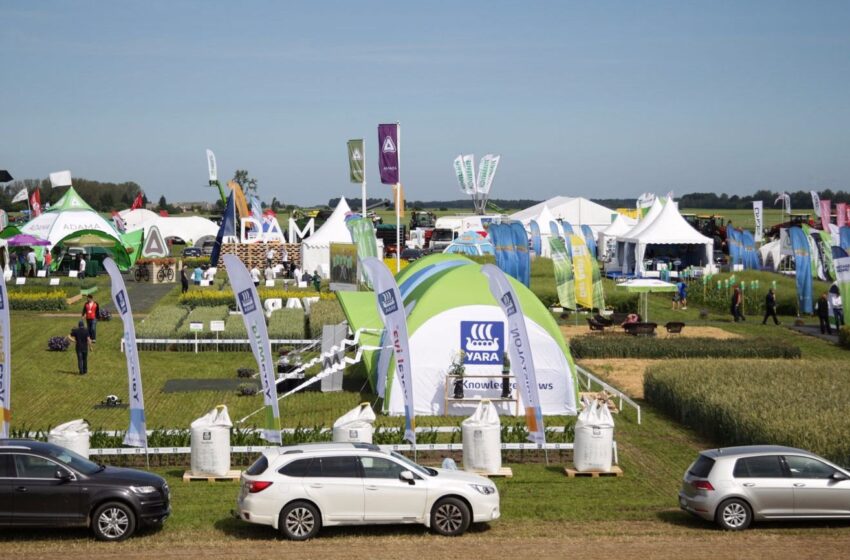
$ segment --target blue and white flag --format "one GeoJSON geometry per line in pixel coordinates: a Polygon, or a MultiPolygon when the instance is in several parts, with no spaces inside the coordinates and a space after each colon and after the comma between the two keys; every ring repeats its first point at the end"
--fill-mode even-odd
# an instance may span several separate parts
{"type": "Polygon", "coordinates": [[[594,260],[598,259],[596,242],[593,230],[587,225],[581,225],[581,232],[585,240],[585,242],[590,252],[591,256],[594,260]]]}
{"type": "Polygon", "coordinates": [[[507,318],[508,335],[507,342],[512,369],[514,371],[525,410],[527,427],[529,434],[528,439],[537,444],[545,444],[545,433],[535,368],[528,334],[523,313],[517,295],[505,274],[493,265],[483,265],[481,271],[488,279],[491,292],[507,318]]]}
{"type": "Polygon", "coordinates": [[[798,227],[793,227],[788,229],[788,234],[790,238],[795,258],[795,269],[798,308],[799,312],[810,314],[813,312],[812,290],[812,257],[808,237],[804,231],[798,227]]]}
{"type": "Polygon", "coordinates": [[[112,258],[106,258],[103,262],[104,267],[110,276],[112,299],[122,320],[124,349],[127,365],[129,392],[129,398],[130,424],[123,441],[124,445],[135,447],[147,447],[145,411],[141,372],[139,363],[134,324],[130,303],[123,278],[120,271],[112,258]]]}
{"type": "MultiPolygon", "coordinates": [[[[385,331],[388,336],[383,339],[391,343],[395,358],[395,374],[394,381],[400,384],[405,414],[405,432],[404,439],[416,445],[413,384],[408,334],[404,304],[396,280],[382,260],[374,256],[361,259],[362,266],[371,280],[376,295],[378,312],[385,327],[385,331]]],[[[386,386],[386,380],[380,378],[387,375],[387,369],[378,372],[378,386],[386,386]]]]}
{"type": "Polygon", "coordinates": [[[542,247],[541,234],[539,225],[536,220],[531,220],[530,224],[531,236],[532,249],[536,256],[541,256],[542,252],[542,247]]]}
{"type": "Polygon", "coordinates": [[[235,237],[237,234],[235,211],[234,190],[228,196],[224,212],[222,216],[222,221],[216,237],[210,258],[210,266],[216,267],[219,260],[220,251],[225,237],[235,237]]]}
{"type": "Polygon", "coordinates": [[[249,272],[237,255],[227,254],[222,257],[231,284],[238,308],[241,312],[252,350],[258,366],[264,401],[264,428],[261,436],[267,441],[281,444],[280,418],[273,357],[264,314],[260,299],[249,272]]]}
{"type": "Polygon", "coordinates": [[[513,244],[513,251],[516,262],[516,274],[515,278],[528,287],[530,284],[530,261],[528,237],[525,229],[520,222],[512,222],[510,225],[513,244]]]}

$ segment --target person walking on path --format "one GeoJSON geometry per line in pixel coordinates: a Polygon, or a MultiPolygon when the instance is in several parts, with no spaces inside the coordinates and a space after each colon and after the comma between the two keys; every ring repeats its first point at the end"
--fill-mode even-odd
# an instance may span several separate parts
{"type": "Polygon", "coordinates": [[[32,277],[36,277],[37,264],[37,260],[35,251],[31,247],[26,256],[27,262],[27,276],[32,277]]]}
{"type": "Polygon", "coordinates": [[[816,304],[816,313],[819,319],[820,330],[821,334],[833,334],[829,320],[829,304],[826,291],[818,300],[816,304]]]}
{"type": "Polygon", "coordinates": [[[52,255],[50,251],[46,250],[44,254],[44,266],[46,273],[46,277],[49,277],[52,263],[52,255]]]}
{"type": "Polygon", "coordinates": [[[732,296],[731,305],[731,313],[735,322],[742,321],[746,321],[742,311],[743,303],[743,295],[741,291],[739,286],[735,285],[732,296]]]}
{"type": "Polygon", "coordinates": [[[89,335],[89,331],[82,320],[79,320],[77,328],[71,330],[70,334],[67,338],[70,342],[75,342],[75,347],[79,374],[83,375],[87,374],[87,364],[88,352],[93,350],[92,345],[92,341],[89,335]]]}
{"type": "Polygon", "coordinates": [[[776,310],[776,301],[775,290],[772,288],[770,288],[765,298],[765,313],[762,324],[765,325],[769,317],[772,317],[775,324],[778,325],[780,324],[777,317],[776,310]]]}
{"type": "Polygon", "coordinates": [[[829,303],[832,308],[833,315],[835,319],[836,329],[840,329],[845,324],[843,311],[842,300],[838,287],[834,285],[829,289],[829,303]]]}
{"type": "Polygon", "coordinates": [[[185,294],[188,290],[189,286],[189,280],[187,275],[186,266],[184,265],[181,269],[181,293],[185,294]]]}
{"type": "Polygon", "coordinates": [[[274,265],[274,260],[276,256],[275,248],[271,247],[270,247],[266,255],[266,268],[272,268],[274,265]]]}
{"type": "Polygon", "coordinates": [[[318,292],[320,292],[321,281],[321,277],[318,272],[319,271],[314,271],[312,278],[312,283],[314,287],[314,289],[318,292]]]}
{"type": "Polygon", "coordinates": [[[679,305],[682,310],[687,310],[687,284],[681,278],[677,284],[677,288],[679,297],[679,305]]]}
{"type": "Polygon", "coordinates": [[[99,306],[91,294],[89,294],[83,308],[81,315],[85,320],[92,343],[96,343],[96,329],[97,319],[99,315],[99,306]]]}

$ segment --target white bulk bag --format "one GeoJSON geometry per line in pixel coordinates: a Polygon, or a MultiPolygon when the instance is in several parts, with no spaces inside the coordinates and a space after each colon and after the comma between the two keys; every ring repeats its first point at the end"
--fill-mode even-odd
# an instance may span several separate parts
{"type": "Polygon", "coordinates": [[[226,476],[230,470],[230,440],[232,423],[225,405],[219,405],[208,413],[192,422],[191,427],[191,471],[194,476],[226,476]]]}
{"type": "Polygon", "coordinates": [[[575,428],[574,455],[574,465],[576,470],[580,472],[610,472],[613,460],[613,438],[614,422],[607,403],[594,400],[592,404],[585,402],[585,407],[578,416],[575,428]]]}
{"type": "Polygon", "coordinates": [[[501,468],[501,429],[499,416],[495,405],[487,399],[483,399],[472,415],[461,423],[463,454],[463,470],[483,471],[487,473],[497,473],[501,468]]]}
{"type": "Polygon", "coordinates": [[[48,437],[48,442],[65,448],[87,458],[89,457],[90,443],[90,432],[89,425],[84,419],[78,419],[57,426],[50,430],[48,437]]]}
{"type": "Polygon", "coordinates": [[[369,403],[365,402],[348,412],[335,421],[332,432],[334,442],[347,442],[372,443],[373,425],[376,417],[369,403]]]}

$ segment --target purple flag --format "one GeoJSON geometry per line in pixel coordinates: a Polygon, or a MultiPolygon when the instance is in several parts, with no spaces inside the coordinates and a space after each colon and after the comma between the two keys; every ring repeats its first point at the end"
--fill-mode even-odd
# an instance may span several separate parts
{"type": "Polygon", "coordinates": [[[399,165],[398,124],[378,124],[379,165],[380,175],[382,184],[396,184],[400,182],[399,177],[399,165]]]}

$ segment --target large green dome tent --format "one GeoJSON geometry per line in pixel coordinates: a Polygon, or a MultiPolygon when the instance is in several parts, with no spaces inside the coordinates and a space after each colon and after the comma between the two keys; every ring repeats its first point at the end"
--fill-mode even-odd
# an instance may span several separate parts
{"type": "MultiPolygon", "coordinates": [[[[415,413],[421,415],[468,414],[474,404],[453,404],[445,410],[445,375],[454,357],[462,350],[466,353],[466,375],[500,375],[502,370],[502,354],[505,350],[505,316],[490,291],[487,279],[481,272],[481,265],[463,256],[443,254],[420,259],[397,275],[408,319],[415,413]]],[[[554,318],[536,296],[522,284],[510,279],[524,313],[534,358],[543,415],[574,415],[576,411],[576,391],[575,366],[554,318]]],[[[382,325],[376,309],[374,292],[339,292],[338,297],[352,329],[368,328],[380,329],[382,325]]],[[[375,389],[378,371],[388,371],[384,412],[393,415],[404,414],[400,389],[393,381],[394,367],[391,350],[363,353],[370,381],[375,389]]],[[[497,398],[501,391],[500,378],[467,378],[464,384],[466,397],[497,398]]],[[[363,345],[383,345],[377,335],[368,335],[360,339],[363,345]]],[[[502,414],[515,414],[514,403],[498,403],[502,414]]]]}

